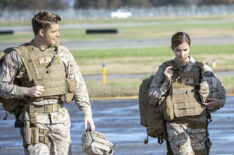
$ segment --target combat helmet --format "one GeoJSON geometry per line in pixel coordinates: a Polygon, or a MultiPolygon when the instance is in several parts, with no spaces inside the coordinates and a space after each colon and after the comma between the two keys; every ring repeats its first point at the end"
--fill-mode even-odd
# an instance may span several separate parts
{"type": "Polygon", "coordinates": [[[105,136],[104,134],[96,131],[91,131],[91,129],[87,129],[87,131],[86,132],[82,134],[82,139],[81,137],[82,143],[82,151],[88,155],[112,155],[114,151],[114,144],[109,141],[105,136]]]}

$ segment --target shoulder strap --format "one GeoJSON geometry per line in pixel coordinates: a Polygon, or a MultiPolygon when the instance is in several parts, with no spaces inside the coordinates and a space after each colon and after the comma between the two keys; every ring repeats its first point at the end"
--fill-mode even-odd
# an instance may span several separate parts
{"type": "Polygon", "coordinates": [[[14,48],[12,47],[8,48],[7,48],[3,50],[0,50],[0,59],[1,63],[2,61],[5,57],[6,55],[10,53],[10,52],[14,50],[14,48]]]}
{"type": "Polygon", "coordinates": [[[198,67],[202,69],[204,65],[204,63],[199,61],[196,61],[194,64],[194,66],[198,67]]]}
{"type": "Polygon", "coordinates": [[[15,49],[19,55],[24,64],[25,67],[28,75],[28,77],[31,82],[33,79],[36,84],[37,82],[40,78],[38,71],[35,65],[32,61],[31,56],[28,50],[25,46],[21,46],[17,48],[15,48],[15,49]]]}

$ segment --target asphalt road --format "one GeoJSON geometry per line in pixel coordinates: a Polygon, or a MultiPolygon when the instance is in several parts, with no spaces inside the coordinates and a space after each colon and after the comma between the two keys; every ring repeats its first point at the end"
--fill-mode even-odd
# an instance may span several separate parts
{"type": "MultiPolygon", "coordinates": [[[[109,140],[115,144],[115,155],[165,155],[166,153],[165,147],[165,143],[161,145],[157,144],[156,139],[150,138],[149,142],[150,143],[146,145],[142,143],[146,135],[145,132],[145,128],[139,125],[139,121],[138,100],[136,99],[127,100],[126,98],[122,100],[112,100],[92,101],[93,116],[96,126],[96,130],[101,132],[105,134],[109,140]]],[[[209,126],[210,133],[210,137],[213,143],[210,155],[234,155],[234,96],[232,97],[227,97],[227,101],[224,107],[217,112],[212,115],[213,120],[209,126]]],[[[0,120],[0,154],[3,155],[14,155],[12,154],[22,155],[23,151],[21,139],[19,133],[19,129],[13,128],[14,121],[11,114],[8,121],[0,120]]],[[[72,127],[71,125],[72,148],[73,154],[84,155],[81,151],[81,134],[84,132],[82,118],[82,113],[78,109],[74,103],[70,103],[72,104],[67,105],[71,117],[72,127]]],[[[2,119],[4,116],[4,112],[0,109],[0,118],[2,119]]]]}

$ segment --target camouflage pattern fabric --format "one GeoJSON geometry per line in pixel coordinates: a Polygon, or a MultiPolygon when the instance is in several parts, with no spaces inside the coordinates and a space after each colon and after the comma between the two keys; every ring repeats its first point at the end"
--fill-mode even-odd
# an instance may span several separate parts
{"type": "Polygon", "coordinates": [[[167,122],[166,127],[167,125],[168,139],[171,149],[174,155],[203,155],[207,154],[206,147],[206,128],[202,128],[194,129],[190,128],[183,124],[179,124],[171,122],[167,122]],[[200,153],[195,153],[198,152],[200,153]]]}
{"type": "MultiPolygon", "coordinates": [[[[18,77],[20,73],[21,74],[26,71],[25,70],[23,63],[16,51],[13,51],[7,55],[0,69],[1,74],[0,77],[0,92],[2,97],[6,99],[16,98],[21,99],[25,96],[23,94],[25,88],[15,85],[12,83],[17,75],[18,77]]],[[[59,46],[58,49],[58,54],[62,62],[64,63],[67,75],[66,74],[67,78],[74,79],[77,83],[77,87],[75,91],[75,102],[82,111],[83,112],[85,116],[92,116],[91,108],[89,100],[88,91],[87,89],[83,78],[78,67],[74,58],[70,52],[67,48],[63,46],[59,46]]],[[[43,100],[42,102],[37,102],[31,104],[39,105],[50,104],[50,100],[43,100]]]]}
{"type": "MultiPolygon", "coordinates": [[[[208,97],[212,97],[216,98],[219,102],[221,108],[225,103],[225,99],[226,93],[224,88],[219,80],[214,74],[212,70],[208,65],[204,65],[204,67],[202,73],[202,78],[200,86],[201,88],[199,92],[201,97],[201,99],[205,101],[208,97]]],[[[149,95],[149,99],[152,104],[156,103],[169,89],[169,84],[167,83],[165,78],[163,74],[164,70],[163,69],[159,67],[151,84],[150,87],[148,97],[149,95]]],[[[190,61],[186,67],[185,69],[180,68],[180,70],[183,70],[183,72],[187,72],[191,70],[192,66],[193,64],[194,66],[195,60],[191,57],[190,56],[190,61]]]]}
{"type": "MultiPolygon", "coordinates": [[[[167,121],[167,126],[166,124],[168,135],[168,140],[171,146],[172,152],[176,155],[194,155],[192,154],[200,155],[208,153],[205,149],[206,147],[206,143],[208,135],[208,132],[206,128],[199,128],[199,126],[195,128],[193,127],[188,127],[187,124],[183,124],[177,123],[173,121],[167,121]]],[[[215,97],[219,102],[221,108],[225,102],[225,91],[222,85],[218,79],[214,75],[212,70],[209,66],[205,65],[202,72],[202,80],[200,84],[201,88],[199,92],[202,99],[205,100],[211,96],[215,97]],[[216,81],[216,88],[212,85],[212,81],[216,81]],[[219,95],[213,95],[213,93],[217,93],[217,91],[219,95]]],[[[166,80],[163,74],[164,71],[160,66],[150,86],[148,97],[149,95],[150,102],[154,103],[160,99],[169,89],[169,85],[166,80]]],[[[198,124],[203,122],[207,122],[208,118],[204,115],[199,117],[188,117],[183,119],[187,121],[198,124]]],[[[190,71],[192,67],[195,63],[195,60],[190,56],[190,61],[184,69],[181,66],[179,69],[184,72],[190,71]]]]}
{"type": "MultiPolygon", "coordinates": [[[[51,137],[50,138],[49,147],[41,143],[33,145],[29,145],[25,148],[26,154],[31,154],[35,155],[52,153],[56,155],[65,154],[69,154],[70,151],[69,148],[71,140],[70,137],[70,118],[68,113],[66,109],[62,108],[59,112],[55,113],[35,113],[36,121],[37,126],[43,129],[49,129],[51,137]]],[[[16,51],[13,51],[7,55],[0,69],[0,93],[3,98],[8,99],[16,98],[20,99],[24,98],[24,88],[13,84],[14,79],[18,76],[27,76],[23,63],[16,51]]],[[[92,113],[87,89],[85,83],[78,67],[74,58],[70,52],[67,48],[63,46],[58,46],[58,54],[62,62],[64,63],[66,71],[66,78],[74,79],[77,83],[74,100],[77,105],[82,111],[84,116],[92,117],[92,113]]],[[[56,99],[47,99],[37,102],[28,102],[28,104],[36,105],[57,104],[60,102],[56,99]]],[[[27,120],[31,121],[29,116],[26,112],[20,114],[19,119],[22,121],[27,120]]]]}
{"type": "MultiPolygon", "coordinates": [[[[49,145],[42,143],[26,145],[25,148],[25,154],[30,155],[59,155],[66,155],[71,154],[71,150],[70,143],[71,145],[70,130],[70,119],[69,114],[66,108],[61,108],[58,112],[54,113],[46,114],[48,113],[35,113],[36,123],[37,127],[41,129],[45,129],[50,131],[49,136],[50,142],[49,140],[49,145]]],[[[26,119],[29,119],[28,113],[26,112],[25,111],[24,115],[26,119]]],[[[21,128],[21,134],[23,138],[24,136],[24,130],[25,129],[21,128]]],[[[42,135],[41,133],[40,136],[42,135]]]]}
{"type": "MultiPolygon", "coordinates": [[[[218,108],[223,107],[225,103],[226,95],[225,89],[220,81],[213,72],[211,68],[209,66],[205,65],[204,68],[204,70],[202,74],[202,80],[200,86],[200,91],[199,91],[201,98],[203,102],[207,100],[209,98],[216,98],[219,102],[220,103],[218,108]]],[[[214,111],[216,110],[215,108],[214,111]]]]}
{"type": "Polygon", "coordinates": [[[113,147],[114,149],[114,144],[113,144],[106,138],[104,134],[96,131],[88,131],[90,132],[83,133],[82,136],[81,141],[82,139],[82,151],[88,155],[113,155],[114,152],[113,147]]]}

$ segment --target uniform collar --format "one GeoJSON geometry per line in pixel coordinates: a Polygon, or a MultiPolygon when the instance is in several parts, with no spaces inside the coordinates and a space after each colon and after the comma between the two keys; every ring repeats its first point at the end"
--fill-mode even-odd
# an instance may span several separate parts
{"type": "Polygon", "coordinates": [[[189,56],[187,57],[189,57],[189,61],[185,68],[184,69],[181,65],[180,67],[176,62],[176,59],[174,59],[175,64],[176,63],[176,67],[180,70],[184,72],[187,72],[191,70],[194,63],[195,63],[195,59],[193,57],[189,56]]]}
{"type": "Polygon", "coordinates": [[[59,42],[55,42],[57,43],[54,45],[50,45],[46,50],[42,50],[35,46],[34,44],[34,40],[33,38],[30,42],[26,43],[26,45],[30,45],[34,47],[32,48],[34,48],[41,51],[41,52],[50,51],[56,51],[57,52],[59,46],[60,46],[59,42]]]}

